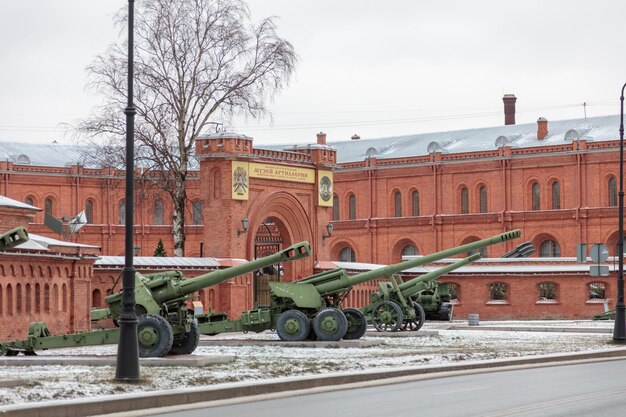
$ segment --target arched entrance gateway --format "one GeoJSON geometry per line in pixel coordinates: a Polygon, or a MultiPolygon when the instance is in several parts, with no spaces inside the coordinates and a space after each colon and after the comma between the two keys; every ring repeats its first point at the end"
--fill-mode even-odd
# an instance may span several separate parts
{"type": "Polygon", "coordinates": [[[220,294],[220,303],[223,310],[235,310],[245,304],[239,311],[249,308],[254,304],[265,305],[269,303],[268,283],[273,280],[292,281],[312,274],[315,260],[329,258],[328,245],[322,241],[332,214],[332,169],[336,162],[336,151],[324,144],[311,145],[286,151],[278,151],[253,148],[252,139],[246,136],[229,133],[220,133],[199,138],[196,143],[196,158],[200,163],[200,179],[202,215],[204,222],[204,246],[206,255],[214,257],[254,259],[269,255],[289,246],[307,240],[312,247],[312,256],[304,259],[270,267],[255,272],[252,279],[231,280],[230,287],[224,286],[220,294]],[[239,291],[235,291],[238,284],[242,287],[239,291]]]}
{"type": "MultiPolygon", "coordinates": [[[[288,192],[267,190],[258,196],[249,208],[248,218],[250,222],[250,231],[248,239],[246,252],[250,254],[250,258],[257,258],[274,253],[278,250],[302,241],[307,241],[313,245],[314,236],[310,224],[310,217],[306,209],[300,202],[297,197],[288,192]]],[[[291,281],[312,274],[314,258],[310,257],[306,259],[281,265],[280,280],[291,281]]]]}
{"type": "MultiPolygon", "coordinates": [[[[268,256],[282,249],[283,245],[282,237],[273,218],[269,217],[259,227],[255,235],[254,244],[254,259],[268,256]]],[[[253,288],[254,292],[253,300],[255,304],[260,307],[270,306],[269,282],[280,281],[283,274],[284,265],[277,264],[255,271],[254,276],[253,288]]]]}

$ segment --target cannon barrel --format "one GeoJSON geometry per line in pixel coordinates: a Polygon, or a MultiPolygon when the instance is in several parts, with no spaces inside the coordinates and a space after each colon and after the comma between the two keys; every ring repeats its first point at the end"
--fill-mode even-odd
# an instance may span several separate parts
{"type": "Polygon", "coordinates": [[[403,283],[398,286],[400,292],[403,297],[410,297],[422,290],[423,286],[419,285],[421,283],[425,283],[436,279],[450,272],[475,261],[481,259],[481,255],[477,253],[462,259],[444,267],[442,267],[403,283]]]}
{"type": "Polygon", "coordinates": [[[438,252],[418,258],[401,262],[351,276],[342,276],[341,279],[323,281],[318,283],[311,282],[320,294],[325,294],[332,293],[345,288],[349,288],[355,285],[385,276],[390,276],[410,268],[468,252],[478,250],[484,247],[514,239],[520,237],[522,231],[518,230],[513,230],[488,238],[438,252]]]}
{"type": "Polygon", "coordinates": [[[0,251],[6,250],[6,249],[14,247],[23,243],[29,240],[28,233],[25,228],[20,226],[0,234],[0,251]]]}
{"type": "Polygon", "coordinates": [[[301,242],[279,251],[274,254],[239,265],[224,269],[211,272],[200,276],[185,280],[180,283],[180,288],[182,295],[188,295],[204,288],[218,284],[228,279],[250,272],[263,268],[276,263],[291,261],[304,258],[310,255],[311,251],[309,242],[301,242]]]}

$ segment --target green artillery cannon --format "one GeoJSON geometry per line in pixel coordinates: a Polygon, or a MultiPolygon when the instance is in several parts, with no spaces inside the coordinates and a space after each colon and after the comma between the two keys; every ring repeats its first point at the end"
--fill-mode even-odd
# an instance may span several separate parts
{"type": "Polygon", "coordinates": [[[477,253],[451,264],[430,272],[406,282],[402,282],[401,278],[396,275],[391,276],[389,282],[380,282],[379,290],[370,294],[370,304],[362,309],[363,313],[378,331],[387,331],[394,332],[400,330],[418,331],[424,323],[426,315],[422,306],[418,300],[425,291],[431,289],[438,289],[436,279],[454,270],[480,259],[481,255],[477,253]]]}
{"type": "MultiPolygon", "coordinates": [[[[379,290],[370,295],[370,304],[361,311],[378,331],[419,330],[422,326],[426,317],[422,303],[427,304],[429,309],[441,301],[432,295],[441,288],[435,280],[445,274],[481,258],[477,252],[469,256],[454,263],[405,282],[401,281],[400,277],[386,274],[389,278],[389,282],[383,282],[379,284],[379,290]]],[[[423,264],[464,253],[471,253],[490,245],[501,243],[519,237],[521,233],[518,229],[485,239],[470,243],[412,260],[405,261],[404,264],[423,264]]]]}
{"type": "MultiPolygon", "coordinates": [[[[384,277],[390,277],[404,270],[420,265],[518,237],[521,232],[513,231],[481,241],[446,250],[430,255],[351,276],[347,274],[346,270],[341,268],[316,274],[294,282],[270,282],[271,304],[270,308],[260,308],[244,312],[240,320],[230,320],[222,313],[214,313],[198,316],[200,331],[203,334],[213,335],[225,332],[250,331],[259,332],[270,329],[276,329],[278,336],[284,341],[300,341],[311,338],[328,341],[335,341],[341,339],[357,339],[363,336],[367,323],[365,316],[360,310],[351,308],[342,309],[342,302],[355,285],[384,277]]],[[[413,320],[417,318],[414,308],[410,307],[401,319],[413,320]]],[[[435,273],[425,279],[435,279],[435,273]]],[[[403,290],[413,294],[413,290],[407,288],[403,290]]],[[[385,294],[381,293],[380,299],[384,301],[385,294]]],[[[387,294],[395,293],[384,288],[387,294]]],[[[469,262],[477,258],[471,256],[469,262]]],[[[457,263],[455,267],[462,266],[457,263]]]]}
{"type": "MultiPolygon", "coordinates": [[[[449,321],[452,316],[453,305],[451,302],[452,295],[450,286],[446,283],[442,283],[435,281],[412,297],[414,301],[418,303],[424,310],[426,319],[435,320],[440,320],[449,321]]],[[[536,250],[531,242],[524,242],[512,250],[499,257],[502,258],[518,258],[527,257],[533,254],[536,250]]]]}
{"type": "Polygon", "coordinates": [[[15,228],[1,234],[0,235],[0,251],[3,251],[21,244],[29,240],[28,234],[25,228],[20,226],[20,227],[15,228]]]}
{"type": "MultiPolygon", "coordinates": [[[[162,357],[168,354],[188,354],[193,352],[198,345],[199,335],[198,325],[193,312],[187,305],[187,301],[194,298],[193,293],[201,289],[216,285],[229,279],[276,263],[292,261],[310,256],[310,245],[306,242],[301,242],[268,256],[240,265],[212,272],[193,278],[185,279],[180,271],[172,271],[143,275],[136,272],[135,285],[136,313],[138,317],[138,333],[139,353],[140,357],[162,357]]],[[[117,343],[119,339],[119,329],[107,329],[78,333],[52,336],[45,323],[30,323],[28,339],[20,341],[6,342],[0,343],[0,354],[11,356],[19,353],[34,354],[34,350],[67,347],[117,343]]],[[[105,298],[109,308],[92,310],[92,322],[108,318],[116,320],[121,316],[121,291],[105,298]]]]}

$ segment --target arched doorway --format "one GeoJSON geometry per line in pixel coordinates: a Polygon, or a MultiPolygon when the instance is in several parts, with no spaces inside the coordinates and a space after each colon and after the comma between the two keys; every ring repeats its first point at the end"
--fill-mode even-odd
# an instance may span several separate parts
{"type": "MultiPolygon", "coordinates": [[[[283,249],[283,240],[275,219],[272,217],[268,217],[261,223],[256,232],[254,242],[254,259],[256,259],[271,255],[283,249]]],[[[254,293],[253,299],[255,306],[262,307],[267,307],[271,305],[269,282],[273,282],[280,281],[283,274],[283,266],[279,263],[254,271],[253,293],[254,293]]]]}

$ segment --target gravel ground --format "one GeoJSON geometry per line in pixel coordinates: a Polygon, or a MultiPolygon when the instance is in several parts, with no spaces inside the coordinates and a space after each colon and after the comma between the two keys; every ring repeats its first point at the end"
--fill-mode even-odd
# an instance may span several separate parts
{"type": "MultiPolygon", "coordinates": [[[[125,384],[113,380],[116,369],[110,366],[0,366],[0,380],[25,379],[27,384],[11,388],[0,388],[0,406],[21,403],[99,396],[124,392],[162,390],[293,376],[433,365],[558,353],[600,350],[613,347],[611,334],[546,332],[462,330],[447,330],[440,324],[427,323],[423,329],[439,331],[439,336],[374,338],[383,341],[381,345],[363,348],[322,348],[267,346],[248,344],[240,346],[199,346],[194,355],[234,355],[237,359],[232,363],[193,368],[181,367],[142,367],[140,383],[125,384]]],[[[581,328],[613,327],[613,322],[549,322],[481,322],[481,325],[577,327],[581,328]]],[[[39,356],[78,355],[114,355],[118,349],[115,345],[42,351],[39,356]]],[[[240,334],[220,335],[219,339],[278,339],[274,333],[268,332],[259,334],[240,334]]]]}

